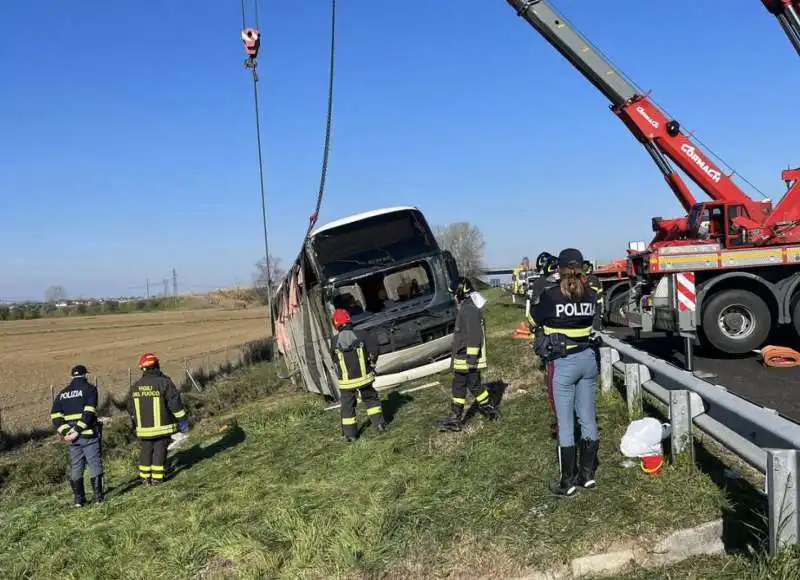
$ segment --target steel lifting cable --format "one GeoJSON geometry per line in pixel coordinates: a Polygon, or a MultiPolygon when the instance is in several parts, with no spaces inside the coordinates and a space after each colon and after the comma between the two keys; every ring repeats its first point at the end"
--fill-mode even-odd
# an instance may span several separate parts
{"type": "Polygon", "coordinates": [[[262,147],[257,66],[257,59],[260,46],[260,30],[258,0],[254,1],[255,27],[247,27],[246,17],[245,0],[241,0],[242,31],[241,36],[247,56],[244,65],[252,74],[257,148],[259,171],[263,234],[265,254],[267,308],[271,334],[271,339],[275,339],[275,324],[272,300],[272,283],[271,264],[269,252],[265,190],[262,147]]]}
{"type": "Polygon", "coordinates": [[[329,55],[329,69],[327,95],[327,105],[325,135],[323,149],[323,153],[321,165],[319,186],[315,209],[310,217],[306,235],[307,238],[316,222],[322,203],[325,191],[332,129],[332,115],[334,91],[336,44],[336,0],[331,0],[330,38],[329,55]]]}
{"type": "MultiPolygon", "coordinates": [[[[255,27],[247,27],[245,0],[241,0],[242,36],[247,56],[244,66],[252,72],[259,170],[262,218],[267,274],[267,294],[271,333],[271,337],[275,339],[275,326],[272,303],[270,262],[267,230],[266,203],[263,172],[263,161],[261,139],[259,101],[257,66],[257,59],[260,46],[260,29],[258,0],[254,0],[254,11],[255,27]]],[[[332,128],[332,114],[334,90],[335,68],[336,15],[336,0],[331,0],[330,44],[329,55],[329,70],[325,134],[318,192],[314,211],[310,217],[305,237],[307,239],[318,217],[324,197],[329,159],[332,128]]],[[[295,370],[279,378],[289,378],[299,371],[295,370]]]]}

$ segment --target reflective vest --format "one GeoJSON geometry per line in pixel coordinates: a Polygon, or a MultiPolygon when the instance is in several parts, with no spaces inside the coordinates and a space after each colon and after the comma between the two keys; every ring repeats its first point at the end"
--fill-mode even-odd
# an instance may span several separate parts
{"type": "Polygon", "coordinates": [[[452,351],[453,367],[455,371],[463,372],[471,370],[481,370],[487,368],[487,353],[485,337],[485,324],[480,310],[471,299],[467,298],[460,306],[456,320],[452,351]],[[468,359],[473,359],[477,356],[477,362],[471,365],[468,359]]]}
{"type": "Polygon", "coordinates": [[[338,381],[340,389],[354,389],[366,386],[375,380],[374,370],[369,359],[365,343],[352,329],[344,329],[335,337],[333,352],[338,381]]]}
{"type": "Polygon", "coordinates": [[[136,437],[142,439],[149,439],[165,437],[177,432],[177,421],[186,418],[186,411],[182,403],[179,390],[168,376],[155,369],[149,369],[144,371],[141,378],[132,385],[128,405],[128,412],[136,427],[136,437]]]}

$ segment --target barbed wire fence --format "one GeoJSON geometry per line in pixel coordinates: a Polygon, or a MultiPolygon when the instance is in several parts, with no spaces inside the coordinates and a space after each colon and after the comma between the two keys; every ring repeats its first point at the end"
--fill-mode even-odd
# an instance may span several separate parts
{"type": "MultiPolygon", "coordinates": [[[[169,360],[167,356],[162,361],[162,369],[182,391],[204,392],[211,382],[236,370],[271,360],[273,342],[267,339],[220,347],[177,360],[169,360]]],[[[50,432],[50,413],[54,398],[67,383],[54,381],[48,384],[31,385],[30,389],[18,389],[29,394],[24,400],[13,403],[4,402],[0,393],[0,439],[4,436],[15,436],[21,433],[31,433],[31,439],[42,432],[50,432]]],[[[113,414],[123,409],[128,391],[140,375],[139,369],[129,367],[108,373],[90,374],[89,381],[96,385],[100,394],[98,412],[104,415],[113,414]]]]}

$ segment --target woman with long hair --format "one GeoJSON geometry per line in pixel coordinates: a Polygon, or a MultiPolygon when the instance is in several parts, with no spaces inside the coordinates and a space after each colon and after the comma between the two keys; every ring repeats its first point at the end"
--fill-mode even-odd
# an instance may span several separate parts
{"type": "Polygon", "coordinates": [[[573,496],[579,487],[588,488],[596,487],[595,474],[597,454],[599,446],[595,400],[598,369],[592,336],[597,297],[595,290],[590,287],[583,271],[583,257],[579,249],[569,248],[559,253],[558,262],[560,280],[543,291],[534,307],[534,317],[542,328],[534,343],[535,352],[547,363],[547,374],[551,383],[557,422],[560,477],[550,488],[558,496],[573,496]],[[578,417],[581,435],[579,457],[575,441],[574,414],[578,417]]]}

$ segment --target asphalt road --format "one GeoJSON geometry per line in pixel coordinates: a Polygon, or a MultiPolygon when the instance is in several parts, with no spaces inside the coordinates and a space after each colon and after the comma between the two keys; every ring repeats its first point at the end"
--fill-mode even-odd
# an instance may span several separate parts
{"type": "MultiPolygon", "coordinates": [[[[800,423],[800,367],[788,368],[777,368],[763,367],[757,354],[734,358],[723,358],[719,355],[712,355],[695,348],[694,359],[695,370],[716,375],[715,377],[701,377],[710,382],[725,386],[728,390],[750,401],[776,410],[783,415],[800,423]]],[[[637,347],[683,368],[685,361],[682,338],[668,338],[662,333],[642,333],[642,338],[637,347]]],[[[633,333],[628,329],[610,327],[609,329],[615,336],[630,341],[633,333]]],[[[776,342],[776,344],[792,344],[787,342],[776,342]]]]}

